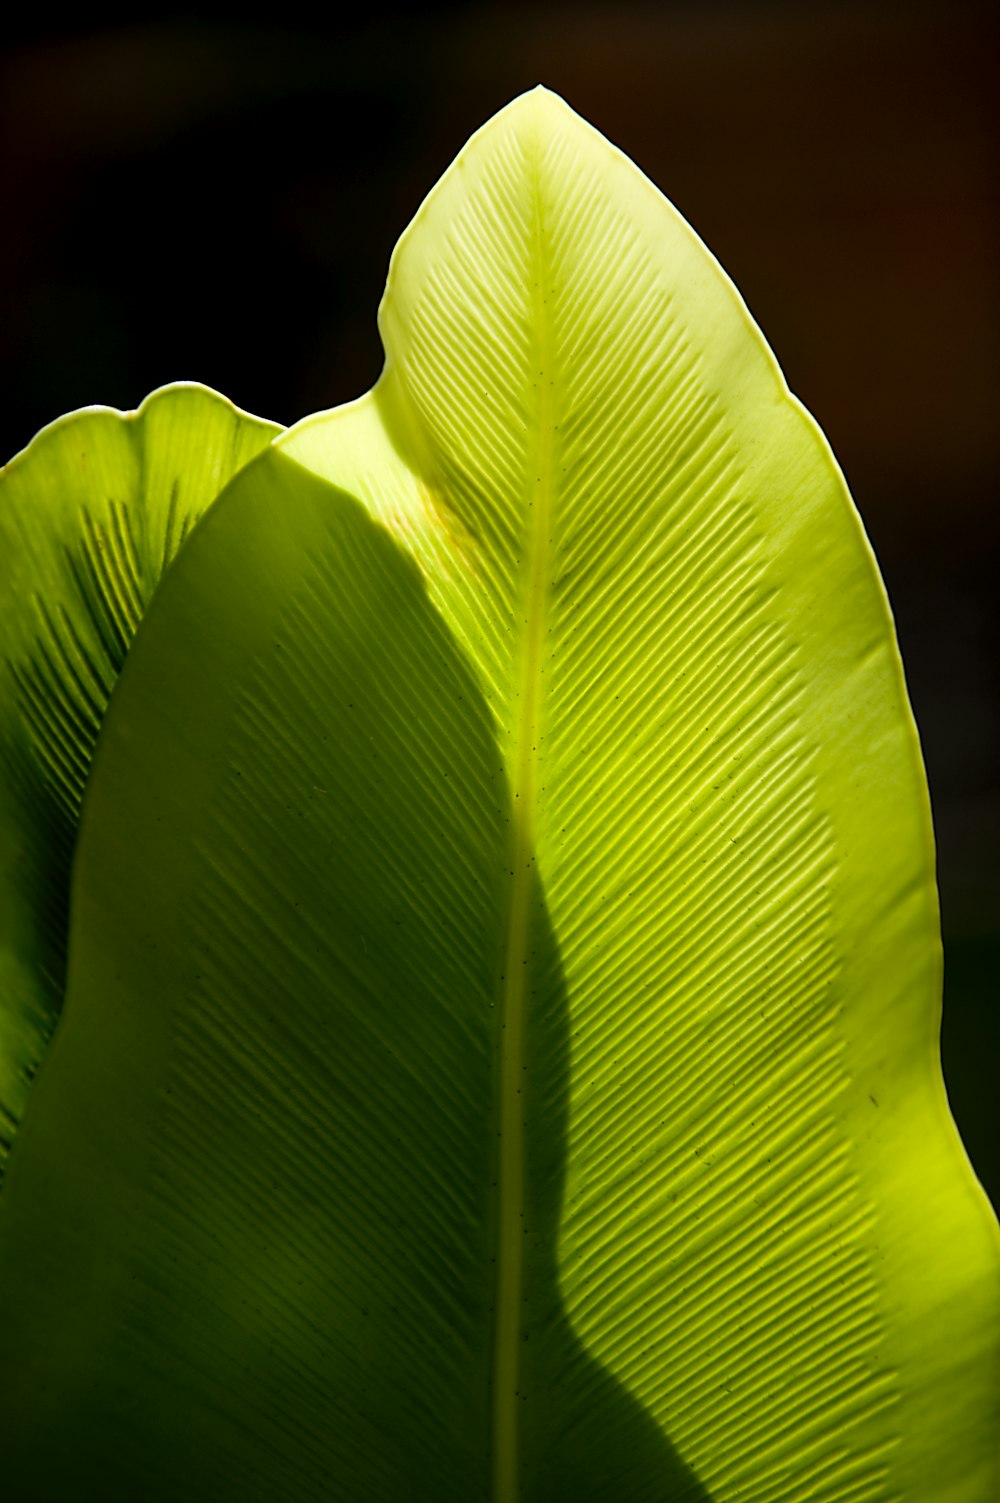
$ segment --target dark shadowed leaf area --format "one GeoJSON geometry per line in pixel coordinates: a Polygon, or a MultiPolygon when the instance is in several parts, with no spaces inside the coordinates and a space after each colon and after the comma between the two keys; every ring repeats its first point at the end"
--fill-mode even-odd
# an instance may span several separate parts
{"type": "MultiPolygon", "coordinates": [[[[83,831],[67,1014],[12,1161],[1,1210],[6,1474],[18,1498],[375,1498],[443,1500],[487,1497],[496,1117],[488,1110],[498,1046],[496,909],[508,881],[510,798],[490,713],[407,557],[357,503],[276,455],[255,464],[216,509],[163,587],[122,683],[97,767],[83,831]]],[[[531,1137],[523,1404],[528,1499],[708,1499],[658,1426],[573,1336],[561,1306],[553,1252],[562,1190],[567,1023],[564,981],[541,893],[532,896],[532,1008],[547,1114],[531,1137]]]]}

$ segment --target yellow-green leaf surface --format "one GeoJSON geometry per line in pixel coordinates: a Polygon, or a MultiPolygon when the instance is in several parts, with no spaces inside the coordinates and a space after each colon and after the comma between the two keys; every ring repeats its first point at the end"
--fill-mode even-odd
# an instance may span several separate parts
{"type": "MultiPolygon", "coordinates": [[[[929,804],[886,599],[843,481],[820,431],[793,398],[736,292],[690,229],[634,167],[546,92],[513,104],[469,143],[397,248],[380,319],[387,369],[371,398],[291,431],[283,451],[357,493],[416,550],[436,602],[466,647],[501,726],[519,822],[507,931],[504,1191],[499,1295],[511,1318],[531,1275],[514,1236],[531,1145],[510,1095],[532,1048],[523,923],[529,863],[541,876],[568,985],[572,1057],[566,1197],[559,1224],[559,1277],[575,1332],[657,1417],[719,1498],[967,1498],[978,1503],[998,1488],[998,1264],[996,1227],[955,1139],[938,1065],[940,958],[929,804]]],[[[498,1425],[512,1425],[518,1361],[500,1333],[498,1425]]]]}
{"type": "Polygon", "coordinates": [[[205,387],[182,383],[156,391],[133,413],[92,407],[52,423],[0,471],[0,1171],[63,998],[69,872],[80,806],[100,723],[135,630],[159,578],[192,525],[236,471],[281,429],[245,414],[205,387]]]}
{"type": "Polygon", "coordinates": [[[562,1503],[989,1503],[1000,1485],[1000,1238],[948,1117],[938,1059],[940,956],[927,793],[885,597],[857,518],[821,433],[793,397],[730,282],[674,210],[628,161],[549,93],[518,99],[472,139],[399,242],[380,316],[387,367],[373,394],[294,428],[237,477],[166,575],[123,672],[88,789],[75,872],[66,1010],[17,1139],[0,1205],[0,1390],[6,1476],[17,1497],[562,1503]]]}
{"type": "Polygon", "coordinates": [[[496,1427],[516,1454],[522,1299],[532,1297],[532,1266],[517,1233],[534,1145],[515,1096],[523,1069],[540,1070],[532,1035],[531,957],[525,931],[529,866],[540,878],[566,978],[572,1045],[566,1187],[559,1225],[559,1281],[575,1332],[656,1418],[718,1499],[987,1499],[1000,1490],[1000,1264],[996,1222],[966,1163],[947,1109],[939,1066],[940,957],[929,802],[886,599],[861,527],[823,435],[793,397],[732,285],[683,220],[636,169],[552,95],[539,91],[514,103],[470,141],[397,248],[380,316],[387,370],[368,399],[290,430],[283,451],[356,493],[420,558],[432,597],[466,649],[497,718],[518,816],[507,932],[498,1303],[496,1427]]]}

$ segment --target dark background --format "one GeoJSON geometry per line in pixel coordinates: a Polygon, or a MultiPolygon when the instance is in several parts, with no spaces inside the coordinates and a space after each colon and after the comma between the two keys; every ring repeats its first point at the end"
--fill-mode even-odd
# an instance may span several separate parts
{"type": "Polygon", "coordinates": [[[26,11],[6,23],[0,70],[0,373],[0,458],[10,457],[48,420],[91,401],[129,408],[169,379],[201,379],[251,410],[284,423],[362,393],[382,363],[374,316],[393,242],[470,132],[513,95],[542,80],[622,147],[666,191],[728,269],[779,357],[791,385],[822,423],[844,468],[878,555],[893,603],[935,805],[947,967],[943,1058],[953,1107],[980,1178],[1000,1205],[1000,699],[996,693],[998,481],[997,362],[1000,345],[1000,201],[997,190],[997,33],[992,6],[965,4],[702,4],[369,6],[312,30],[277,5],[266,20],[207,9],[104,18],[45,35],[26,11]]]}

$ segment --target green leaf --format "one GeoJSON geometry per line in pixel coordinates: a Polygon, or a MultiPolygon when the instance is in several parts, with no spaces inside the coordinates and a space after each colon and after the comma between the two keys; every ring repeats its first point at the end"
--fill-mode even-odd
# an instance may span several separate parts
{"type": "MultiPolygon", "coordinates": [[[[10,1427],[4,1472],[18,1497],[427,1499],[490,1497],[491,1377],[497,1243],[495,1090],[510,853],[511,800],[491,713],[409,559],[356,504],[272,450],[221,498],[163,582],[109,714],[80,833],[67,1008],[16,1144],[0,1209],[0,1286],[6,1351],[0,1405],[10,1427]]],[[[558,961],[537,887],[532,902],[534,965],[547,979],[540,1042],[551,1093],[535,1168],[542,1192],[527,1232],[534,1250],[537,1341],[546,1395],[527,1420],[537,1476],[523,1496],[589,1496],[641,1496],[667,1479],[684,1497],[703,1497],[643,1409],[582,1350],[564,1318],[554,1260],[568,1016],[558,961]]]]}
{"type": "Polygon", "coordinates": [[[109,695],[157,581],[192,525],[236,471],[281,429],[242,413],[207,388],[185,383],[157,390],[133,414],[100,407],[74,413],[49,426],[0,472],[0,1171],[63,999],[69,874],[82,794],[109,695]]]}
{"type": "Polygon", "coordinates": [[[9,1426],[7,1472],[19,1497],[448,1499],[876,1503],[984,1503],[999,1482],[1000,1238],[947,1114],[937,1053],[940,965],[929,806],[889,614],[864,535],[823,436],[789,392],[737,293],[691,231],[637,170],[551,95],[539,90],[504,110],[468,144],[397,247],[381,316],[387,370],[369,398],[295,428],[234,481],[165,578],[121,678],[87,795],[74,882],[67,1007],[14,1151],[0,1209],[0,1410],[9,1426]]]}

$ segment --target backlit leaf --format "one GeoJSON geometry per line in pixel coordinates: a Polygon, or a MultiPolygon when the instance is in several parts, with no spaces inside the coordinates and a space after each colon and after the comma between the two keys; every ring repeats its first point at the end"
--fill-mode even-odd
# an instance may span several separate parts
{"type": "Polygon", "coordinates": [[[69,874],[82,794],[110,693],[158,579],[193,523],[237,470],[281,429],[246,415],[208,389],[188,383],[160,389],[133,414],[97,407],[69,415],[46,428],[0,472],[0,1172],[63,998],[69,874]]]}
{"type": "Polygon", "coordinates": [[[539,90],[504,110],[469,143],[399,242],[380,315],[387,369],[368,398],[294,428],[235,481],[166,576],[121,679],[89,786],[75,874],[67,1008],[17,1143],[0,1207],[0,1318],[9,1346],[0,1376],[19,1496],[182,1498],[751,1503],[983,1503],[996,1490],[1000,1273],[997,1226],[965,1160],[944,1099],[937,1050],[940,962],[929,804],[885,595],[843,481],[818,428],[792,396],[735,290],[688,227],[637,170],[553,96],[539,90]]]}

